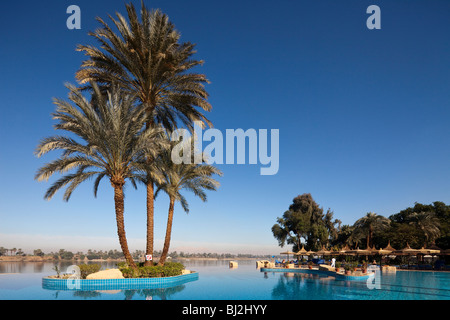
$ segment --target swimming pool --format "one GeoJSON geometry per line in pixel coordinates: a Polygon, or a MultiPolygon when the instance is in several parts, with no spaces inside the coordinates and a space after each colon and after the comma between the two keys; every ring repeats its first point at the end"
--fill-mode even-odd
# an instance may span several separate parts
{"type": "MultiPolygon", "coordinates": [[[[398,271],[394,273],[380,273],[380,289],[370,289],[365,281],[352,281],[340,280],[327,275],[304,273],[262,272],[256,268],[255,261],[240,260],[238,268],[228,269],[228,261],[194,261],[183,261],[187,269],[194,270],[199,273],[198,280],[187,282],[164,288],[78,291],[49,290],[42,287],[42,278],[49,275],[56,274],[51,269],[54,264],[40,265],[35,263],[3,265],[0,269],[0,300],[145,300],[287,300],[450,300],[450,273],[445,272],[398,271]]],[[[115,265],[107,265],[109,269],[115,265]]]]}

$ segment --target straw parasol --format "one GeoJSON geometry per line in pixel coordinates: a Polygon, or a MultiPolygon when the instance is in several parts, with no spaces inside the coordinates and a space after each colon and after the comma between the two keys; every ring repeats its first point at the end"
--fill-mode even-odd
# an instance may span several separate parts
{"type": "Polygon", "coordinates": [[[418,249],[417,255],[420,256],[421,260],[427,257],[429,257],[434,258],[432,257],[440,253],[440,250],[436,249],[426,248],[422,247],[421,249],[418,249]]]}
{"type": "Polygon", "coordinates": [[[327,255],[331,254],[331,251],[327,250],[323,245],[322,249],[316,252],[317,255],[327,255]]]}
{"type": "Polygon", "coordinates": [[[411,248],[407,242],[407,246],[404,249],[398,250],[393,251],[393,254],[398,255],[417,255],[419,252],[419,250],[411,248]]]}
{"type": "Polygon", "coordinates": [[[428,251],[429,249],[429,253],[432,254],[439,254],[441,251],[442,250],[433,243],[430,247],[427,248],[428,251]]]}
{"type": "Polygon", "coordinates": [[[390,241],[388,241],[388,245],[382,250],[388,250],[392,252],[397,250],[395,249],[390,245],[390,241]]]}
{"type": "Polygon", "coordinates": [[[359,249],[359,247],[353,250],[347,251],[350,253],[352,253],[358,255],[368,255],[372,254],[372,250],[363,249],[359,249]]]}
{"type": "Polygon", "coordinates": [[[420,250],[419,248],[417,254],[428,255],[434,255],[439,253],[440,251],[441,250],[426,248],[422,247],[420,250]]]}
{"type": "Polygon", "coordinates": [[[349,254],[351,250],[348,246],[347,244],[345,247],[335,252],[336,255],[349,255],[349,254]]]}
{"type": "Polygon", "coordinates": [[[290,255],[295,255],[295,252],[290,251],[287,251],[279,253],[282,254],[287,254],[287,260],[289,260],[289,255],[292,254],[290,255]]]}
{"type": "Polygon", "coordinates": [[[296,255],[299,255],[304,256],[302,255],[307,255],[307,252],[304,248],[304,246],[302,246],[302,249],[297,252],[296,255]]]}
{"type": "Polygon", "coordinates": [[[388,255],[392,253],[392,252],[396,250],[390,245],[390,241],[389,241],[387,246],[383,250],[383,248],[378,249],[374,248],[371,249],[373,254],[384,255],[388,255]]]}
{"type": "Polygon", "coordinates": [[[393,252],[393,250],[381,249],[381,248],[377,250],[376,249],[372,251],[374,254],[383,255],[388,255],[393,252]]]}
{"type": "Polygon", "coordinates": [[[381,248],[377,250],[375,249],[376,248],[372,249],[372,253],[380,256],[380,267],[382,264],[383,256],[388,255],[395,251],[395,249],[390,245],[390,241],[389,241],[387,246],[383,249],[384,248],[381,248]]]}

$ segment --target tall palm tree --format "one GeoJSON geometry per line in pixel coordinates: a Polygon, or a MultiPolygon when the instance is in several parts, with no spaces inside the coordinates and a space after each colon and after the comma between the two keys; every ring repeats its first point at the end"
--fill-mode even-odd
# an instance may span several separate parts
{"type": "MultiPolygon", "coordinates": [[[[195,67],[201,65],[203,61],[193,59],[195,45],[189,42],[180,43],[180,34],[169,20],[167,15],[163,14],[160,10],[148,11],[142,0],[140,18],[132,3],[126,5],[128,20],[119,13],[116,13],[116,19],[109,15],[113,25],[117,28],[118,34],[101,18],[97,18],[102,27],[89,34],[99,42],[100,48],[88,45],[78,45],[77,50],[85,53],[88,59],[82,63],[80,70],[76,73],[76,77],[83,89],[90,89],[89,82],[94,81],[100,83],[105,91],[112,83],[117,82],[126,90],[135,94],[139,100],[142,107],[150,116],[145,126],[150,127],[158,123],[170,131],[178,127],[179,121],[192,130],[194,120],[211,126],[210,122],[200,111],[211,111],[211,106],[207,101],[208,94],[203,86],[209,82],[204,75],[189,71],[195,67]]],[[[147,243],[146,254],[153,254],[153,246],[154,182],[153,175],[148,175],[147,180],[147,243]]],[[[149,156],[148,163],[153,162],[153,158],[149,156]]]]}
{"type": "MultiPolygon", "coordinates": [[[[162,189],[169,197],[169,204],[168,217],[164,244],[161,256],[158,263],[160,265],[164,265],[166,259],[168,254],[170,245],[173,220],[174,209],[176,201],[179,201],[185,212],[189,214],[189,208],[187,200],[180,192],[184,189],[192,192],[203,201],[207,201],[207,197],[205,190],[215,191],[220,184],[211,176],[216,175],[222,176],[222,172],[214,166],[203,163],[199,164],[175,164],[171,158],[171,150],[162,153],[158,160],[158,165],[164,177],[164,182],[158,185],[156,196],[162,189]]],[[[191,143],[189,140],[183,143],[191,143]]]]}
{"type": "Polygon", "coordinates": [[[329,208],[323,218],[324,224],[328,232],[329,237],[326,246],[330,246],[337,238],[339,233],[340,225],[342,222],[338,219],[334,219],[333,221],[333,214],[334,216],[333,210],[332,212],[329,208]],[[338,228],[336,228],[336,225],[338,225],[338,228]]]}
{"type": "Polygon", "coordinates": [[[142,129],[146,119],[146,114],[133,105],[134,97],[123,93],[118,87],[111,87],[106,99],[97,85],[93,84],[93,102],[89,102],[75,86],[67,85],[69,92],[69,100],[75,105],[60,99],[54,99],[57,109],[52,118],[58,121],[54,128],[58,130],[63,130],[80,138],[80,142],[72,138],[59,135],[43,139],[36,149],[36,155],[40,157],[53,150],[63,150],[61,157],[42,166],[37,172],[35,177],[38,181],[47,180],[55,173],[64,174],[47,191],[44,198],[50,200],[56,192],[67,185],[63,200],[68,201],[76,187],[83,182],[94,177],[94,194],[96,198],[99,185],[103,177],[108,177],[114,192],[115,211],[119,241],[123,253],[130,267],[137,268],[129,252],[124,225],[124,194],[123,189],[127,179],[134,185],[139,173],[143,172],[142,158],[144,153],[150,152],[159,142],[158,138],[162,133],[162,129],[142,129]],[[73,169],[74,173],[65,173],[73,169]]]}
{"type": "Polygon", "coordinates": [[[365,236],[367,240],[366,239],[367,248],[374,246],[372,241],[374,232],[386,229],[390,225],[390,220],[385,217],[372,212],[369,212],[363,217],[359,219],[354,223],[353,228],[354,226],[353,232],[351,238],[357,243],[361,237],[365,236]]]}
{"type": "Polygon", "coordinates": [[[410,224],[415,226],[422,231],[425,237],[425,247],[427,247],[430,242],[432,242],[440,236],[440,221],[436,216],[434,212],[413,212],[408,219],[410,224]]]}

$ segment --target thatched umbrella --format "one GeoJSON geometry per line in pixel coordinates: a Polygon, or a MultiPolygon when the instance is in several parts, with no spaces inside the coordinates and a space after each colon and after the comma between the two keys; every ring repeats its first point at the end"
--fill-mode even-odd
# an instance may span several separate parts
{"type": "Polygon", "coordinates": [[[426,248],[422,247],[421,249],[418,249],[417,255],[421,257],[420,261],[421,260],[422,262],[425,257],[426,256],[433,258],[436,254],[440,253],[440,250],[436,249],[426,248]]]}
{"type": "Polygon", "coordinates": [[[331,251],[326,249],[323,245],[322,249],[316,252],[317,255],[321,255],[322,257],[326,255],[330,255],[331,253],[331,251]]]}
{"type": "Polygon", "coordinates": [[[417,254],[428,255],[434,255],[439,253],[441,251],[439,250],[427,248],[422,247],[420,250],[419,248],[417,254]]]}
{"type": "MultiPolygon", "coordinates": [[[[394,255],[407,256],[416,256],[419,252],[419,250],[411,248],[407,242],[407,246],[403,249],[399,250],[396,250],[392,252],[394,255]]],[[[409,258],[408,260],[408,266],[409,264],[409,258]]]]}
{"type": "Polygon", "coordinates": [[[387,247],[382,250],[392,251],[390,252],[396,251],[396,249],[395,249],[390,245],[390,241],[389,240],[387,247]]]}
{"type": "Polygon", "coordinates": [[[307,256],[308,254],[308,253],[304,248],[304,246],[302,246],[302,247],[295,255],[299,256],[298,257],[297,259],[300,266],[300,259],[303,259],[303,256],[307,256]]]}
{"type": "Polygon", "coordinates": [[[351,250],[348,252],[354,254],[357,256],[357,260],[360,255],[364,255],[366,256],[366,260],[368,259],[368,255],[372,255],[373,254],[373,250],[367,249],[359,249],[359,247],[355,248],[357,249],[351,250]]]}
{"type": "Polygon", "coordinates": [[[388,255],[394,251],[383,249],[377,249],[379,250],[375,250],[371,251],[375,254],[382,255],[388,255]]]}
{"type": "Polygon", "coordinates": [[[410,256],[413,255],[417,255],[420,251],[416,249],[411,248],[407,242],[407,246],[404,249],[398,250],[393,251],[392,253],[396,255],[406,255],[410,256]]]}
{"type": "Polygon", "coordinates": [[[432,245],[425,249],[428,250],[429,250],[429,254],[439,254],[441,251],[442,250],[433,243],[432,245]]]}
{"type": "Polygon", "coordinates": [[[307,251],[303,248],[305,247],[303,245],[302,248],[296,253],[295,254],[295,255],[302,256],[307,255],[307,251]]]}
{"type": "Polygon", "coordinates": [[[389,242],[386,248],[383,249],[381,248],[377,250],[375,249],[372,250],[373,254],[379,255],[380,257],[380,268],[382,264],[382,260],[383,256],[388,255],[395,251],[395,250],[390,244],[390,242],[389,242]]]}
{"type": "Polygon", "coordinates": [[[332,254],[335,255],[345,255],[349,253],[350,249],[347,245],[345,247],[340,249],[336,251],[332,251],[332,254]]]}
{"type": "Polygon", "coordinates": [[[359,249],[359,247],[353,250],[350,250],[349,253],[352,253],[358,255],[368,255],[372,254],[372,250],[363,249],[359,249]]]}
{"type": "Polygon", "coordinates": [[[287,260],[289,260],[289,255],[292,254],[290,255],[295,255],[295,252],[289,251],[285,251],[287,252],[282,252],[279,254],[287,254],[287,260]]]}

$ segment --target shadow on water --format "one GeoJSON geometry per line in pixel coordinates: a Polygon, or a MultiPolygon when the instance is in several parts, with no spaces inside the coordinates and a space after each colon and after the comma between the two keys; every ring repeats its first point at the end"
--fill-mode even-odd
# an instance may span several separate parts
{"type": "MultiPolygon", "coordinates": [[[[122,295],[124,300],[138,300],[142,299],[149,300],[168,300],[174,295],[184,290],[186,285],[177,285],[172,287],[149,289],[142,289],[110,290],[95,290],[83,291],[77,290],[72,292],[72,297],[75,299],[81,299],[85,300],[106,298],[118,295],[118,296],[122,295]]],[[[57,300],[62,292],[66,293],[68,291],[62,291],[56,290],[52,296],[57,300]]]]}
{"type": "MultiPolygon", "coordinates": [[[[406,272],[398,272],[395,274],[380,275],[380,286],[377,288],[370,288],[366,281],[352,281],[340,279],[330,276],[302,273],[287,273],[274,273],[273,276],[277,275],[277,280],[272,289],[271,298],[275,300],[307,300],[311,299],[316,300],[352,299],[357,300],[362,299],[389,300],[408,299],[406,300],[427,299],[439,299],[450,300],[450,289],[444,285],[448,282],[448,276],[443,274],[425,273],[421,274],[406,272]]],[[[267,279],[272,276],[270,272],[266,272],[263,277],[267,279]]]]}
{"type": "MultiPolygon", "coordinates": [[[[55,273],[54,269],[55,265],[63,272],[65,272],[69,266],[73,265],[84,264],[84,261],[71,261],[39,262],[16,262],[2,261],[0,264],[0,273],[45,273],[49,275],[54,275],[55,273]]],[[[117,261],[104,261],[98,262],[94,261],[90,261],[86,264],[100,264],[102,270],[106,269],[117,268],[117,261]]]]}
{"type": "Polygon", "coordinates": [[[321,297],[330,296],[330,287],[327,283],[336,281],[335,278],[330,276],[317,274],[299,273],[284,273],[279,276],[277,284],[272,288],[272,298],[276,300],[290,300],[307,299],[311,299],[311,293],[316,291],[320,288],[321,297]]]}

